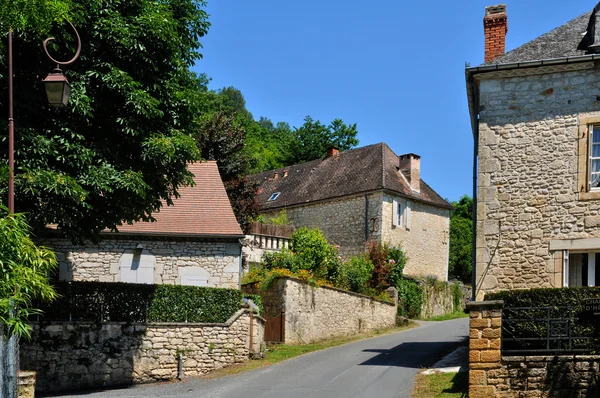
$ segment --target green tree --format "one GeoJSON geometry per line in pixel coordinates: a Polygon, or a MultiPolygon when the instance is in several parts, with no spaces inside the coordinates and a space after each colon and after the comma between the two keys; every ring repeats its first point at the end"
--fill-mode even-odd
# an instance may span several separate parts
{"type": "Polygon", "coordinates": [[[236,121],[235,116],[230,116],[221,111],[205,115],[201,118],[199,131],[195,138],[203,159],[216,161],[230,201],[238,222],[245,232],[250,224],[250,219],[256,217],[258,213],[258,206],[255,200],[257,185],[247,179],[251,165],[251,159],[244,150],[245,142],[245,132],[242,125],[236,121]]]}
{"type": "MultiPolygon", "coordinates": [[[[129,1],[96,2],[72,0],[71,19],[81,35],[83,49],[81,59],[65,69],[73,88],[68,110],[50,111],[40,91],[40,78],[53,66],[38,46],[45,35],[40,31],[19,32],[14,43],[15,66],[15,117],[17,124],[15,186],[17,211],[26,211],[33,227],[40,228],[53,223],[72,238],[96,237],[105,228],[113,229],[123,221],[150,220],[152,212],[160,208],[162,199],[171,202],[181,187],[192,182],[186,163],[199,159],[199,152],[191,135],[196,129],[197,100],[204,89],[205,77],[195,75],[188,70],[200,57],[200,39],[209,28],[203,0],[129,1]]],[[[60,45],[52,50],[57,58],[70,58],[73,53],[73,33],[57,23],[50,31],[60,45]]],[[[6,70],[6,57],[4,51],[0,56],[0,70],[6,70]]],[[[5,74],[0,80],[0,92],[6,92],[5,74]]],[[[7,114],[6,101],[1,101],[0,114],[7,114]]],[[[5,145],[0,152],[0,159],[7,159],[5,145]]],[[[30,4],[49,4],[53,2],[36,0],[30,4]]],[[[0,134],[6,135],[6,127],[0,127],[0,134]]],[[[1,188],[0,193],[6,197],[6,188],[1,188]]],[[[21,5],[30,1],[18,0],[21,5]]]]}
{"type": "Polygon", "coordinates": [[[6,335],[29,336],[31,328],[26,319],[30,316],[40,311],[30,308],[34,299],[49,301],[53,300],[56,295],[48,279],[49,272],[53,271],[56,265],[56,259],[53,252],[44,247],[37,247],[29,237],[30,230],[24,215],[20,213],[8,215],[8,209],[1,205],[0,210],[1,217],[0,222],[0,320],[6,335]]]}
{"type": "Polygon", "coordinates": [[[450,277],[456,278],[466,283],[471,283],[472,265],[472,210],[473,200],[467,195],[463,195],[458,202],[453,202],[454,209],[451,213],[450,222],[450,236],[449,259],[449,273],[450,277]]]}
{"type": "Polygon", "coordinates": [[[356,137],[358,133],[356,124],[351,125],[347,125],[340,119],[335,119],[327,126],[318,121],[313,120],[309,115],[304,120],[304,124],[293,131],[293,136],[290,142],[290,157],[286,161],[287,165],[295,164],[305,162],[324,157],[329,146],[335,146],[342,150],[348,150],[358,145],[358,140],[356,137]]]}

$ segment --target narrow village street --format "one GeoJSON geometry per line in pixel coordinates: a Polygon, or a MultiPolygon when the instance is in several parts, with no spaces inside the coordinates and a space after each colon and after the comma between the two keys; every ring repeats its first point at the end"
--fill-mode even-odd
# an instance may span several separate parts
{"type": "Polygon", "coordinates": [[[463,318],[444,322],[421,322],[418,328],[394,334],[366,340],[304,355],[269,367],[217,379],[191,379],[178,383],[139,386],[123,389],[63,396],[68,397],[177,397],[238,398],[320,397],[325,398],[348,397],[410,397],[415,375],[423,368],[430,366],[438,359],[460,344],[468,335],[468,319],[463,318]]]}

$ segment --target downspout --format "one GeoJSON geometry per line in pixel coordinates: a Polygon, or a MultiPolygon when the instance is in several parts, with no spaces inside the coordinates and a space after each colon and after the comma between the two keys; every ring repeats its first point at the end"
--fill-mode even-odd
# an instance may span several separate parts
{"type": "Polygon", "coordinates": [[[471,80],[470,82],[473,92],[473,104],[476,111],[473,117],[475,119],[473,125],[473,165],[472,188],[473,192],[472,219],[472,296],[472,301],[476,301],[476,255],[477,221],[477,205],[478,157],[479,124],[479,105],[478,88],[471,76],[471,80]]]}
{"type": "Polygon", "coordinates": [[[368,196],[369,195],[365,194],[365,207],[364,224],[365,244],[365,246],[368,241],[369,236],[368,217],[368,208],[369,204],[368,200],[368,196]]]}
{"type": "Polygon", "coordinates": [[[239,264],[239,270],[238,285],[238,289],[241,290],[242,283],[243,269],[243,247],[244,241],[243,239],[239,239],[238,241],[240,245],[239,264]]]}

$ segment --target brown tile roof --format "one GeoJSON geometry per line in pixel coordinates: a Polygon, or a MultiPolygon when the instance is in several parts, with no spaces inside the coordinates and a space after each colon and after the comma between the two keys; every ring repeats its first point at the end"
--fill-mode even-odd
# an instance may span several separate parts
{"type": "Polygon", "coordinates": [[[193,163],[187,167],[195,175],[194,179],[195,185],[181,189],[179,198],[173,200],[173,206],[167,206],[165,201],[159,212],[151,214],[157,220],[154,222],[137,222],[130,225],[123,225],[118,228],[119,232],[124,233],[156,235],[176,235],[214,237],[240,237],[244,236],[234,214],[224,187],[215,161],[193,163]]]}
{"type": "Polygon", "coordinates": [[[268,210],[351,195],[383,189],[392,191],[402,196],[443,208],[452,209],[451,205],[447,202],[421,179],[421,193],[413,192],[408,183],[402,176],[398,170],[399,158],[384,142],[372,145],[342,152],[332,157],[260,173],[250,178],[259,184],[259,190],[256,198],[262,210],[268,210]],[[275,192],[281,192],[275,201],[268,201],[269,197],[275,192]],[[280,177],[273,179],[276,172],[280,177]],[[289,175],[284,177],[285,170],[289,175]]]}

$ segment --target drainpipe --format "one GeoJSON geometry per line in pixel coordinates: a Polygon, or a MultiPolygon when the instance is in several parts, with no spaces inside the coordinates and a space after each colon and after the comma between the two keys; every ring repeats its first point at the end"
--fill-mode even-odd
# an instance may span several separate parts
{"type": "Polygon", "coordinates": [[[183,376],[183,367],[182,358],[182,354],[180,351],[178,354],[178,376],[177,376],[179,380],[182,380],[183,376]]]}
{"type": "Polygon", "coordinates": [[[479,104],[478,87],[475,83],[471,77],[470,85],[471,84],[474,95],[474,99],[473,104],[478,108],[475,117],[476,119],[473,124],[474,128],[473,147],[473,172],[472,183],[473,195],[472,218],[472,301],[476,301],[476,249],[477,227],[477,201],[478,161],[478,151],[479,129],[479,104]]]}
{"type": "Polygon", "coordinates": [[[368,241],[369,235],[368,216],[368,208],[369,204],[368,200],[368,196],[369,195],[365,194],[365,207],[364,224],[365,244],[365,246],[368,241]]]}
{"type": "Polygon", "coordinates": [[[242,283],[243,269],[243,244],[244,240],[243,239],[239,239],[238,241],[240,245],[239,262],[239,268],[238,285],[238,289],[241,290],[242,283]]]}

